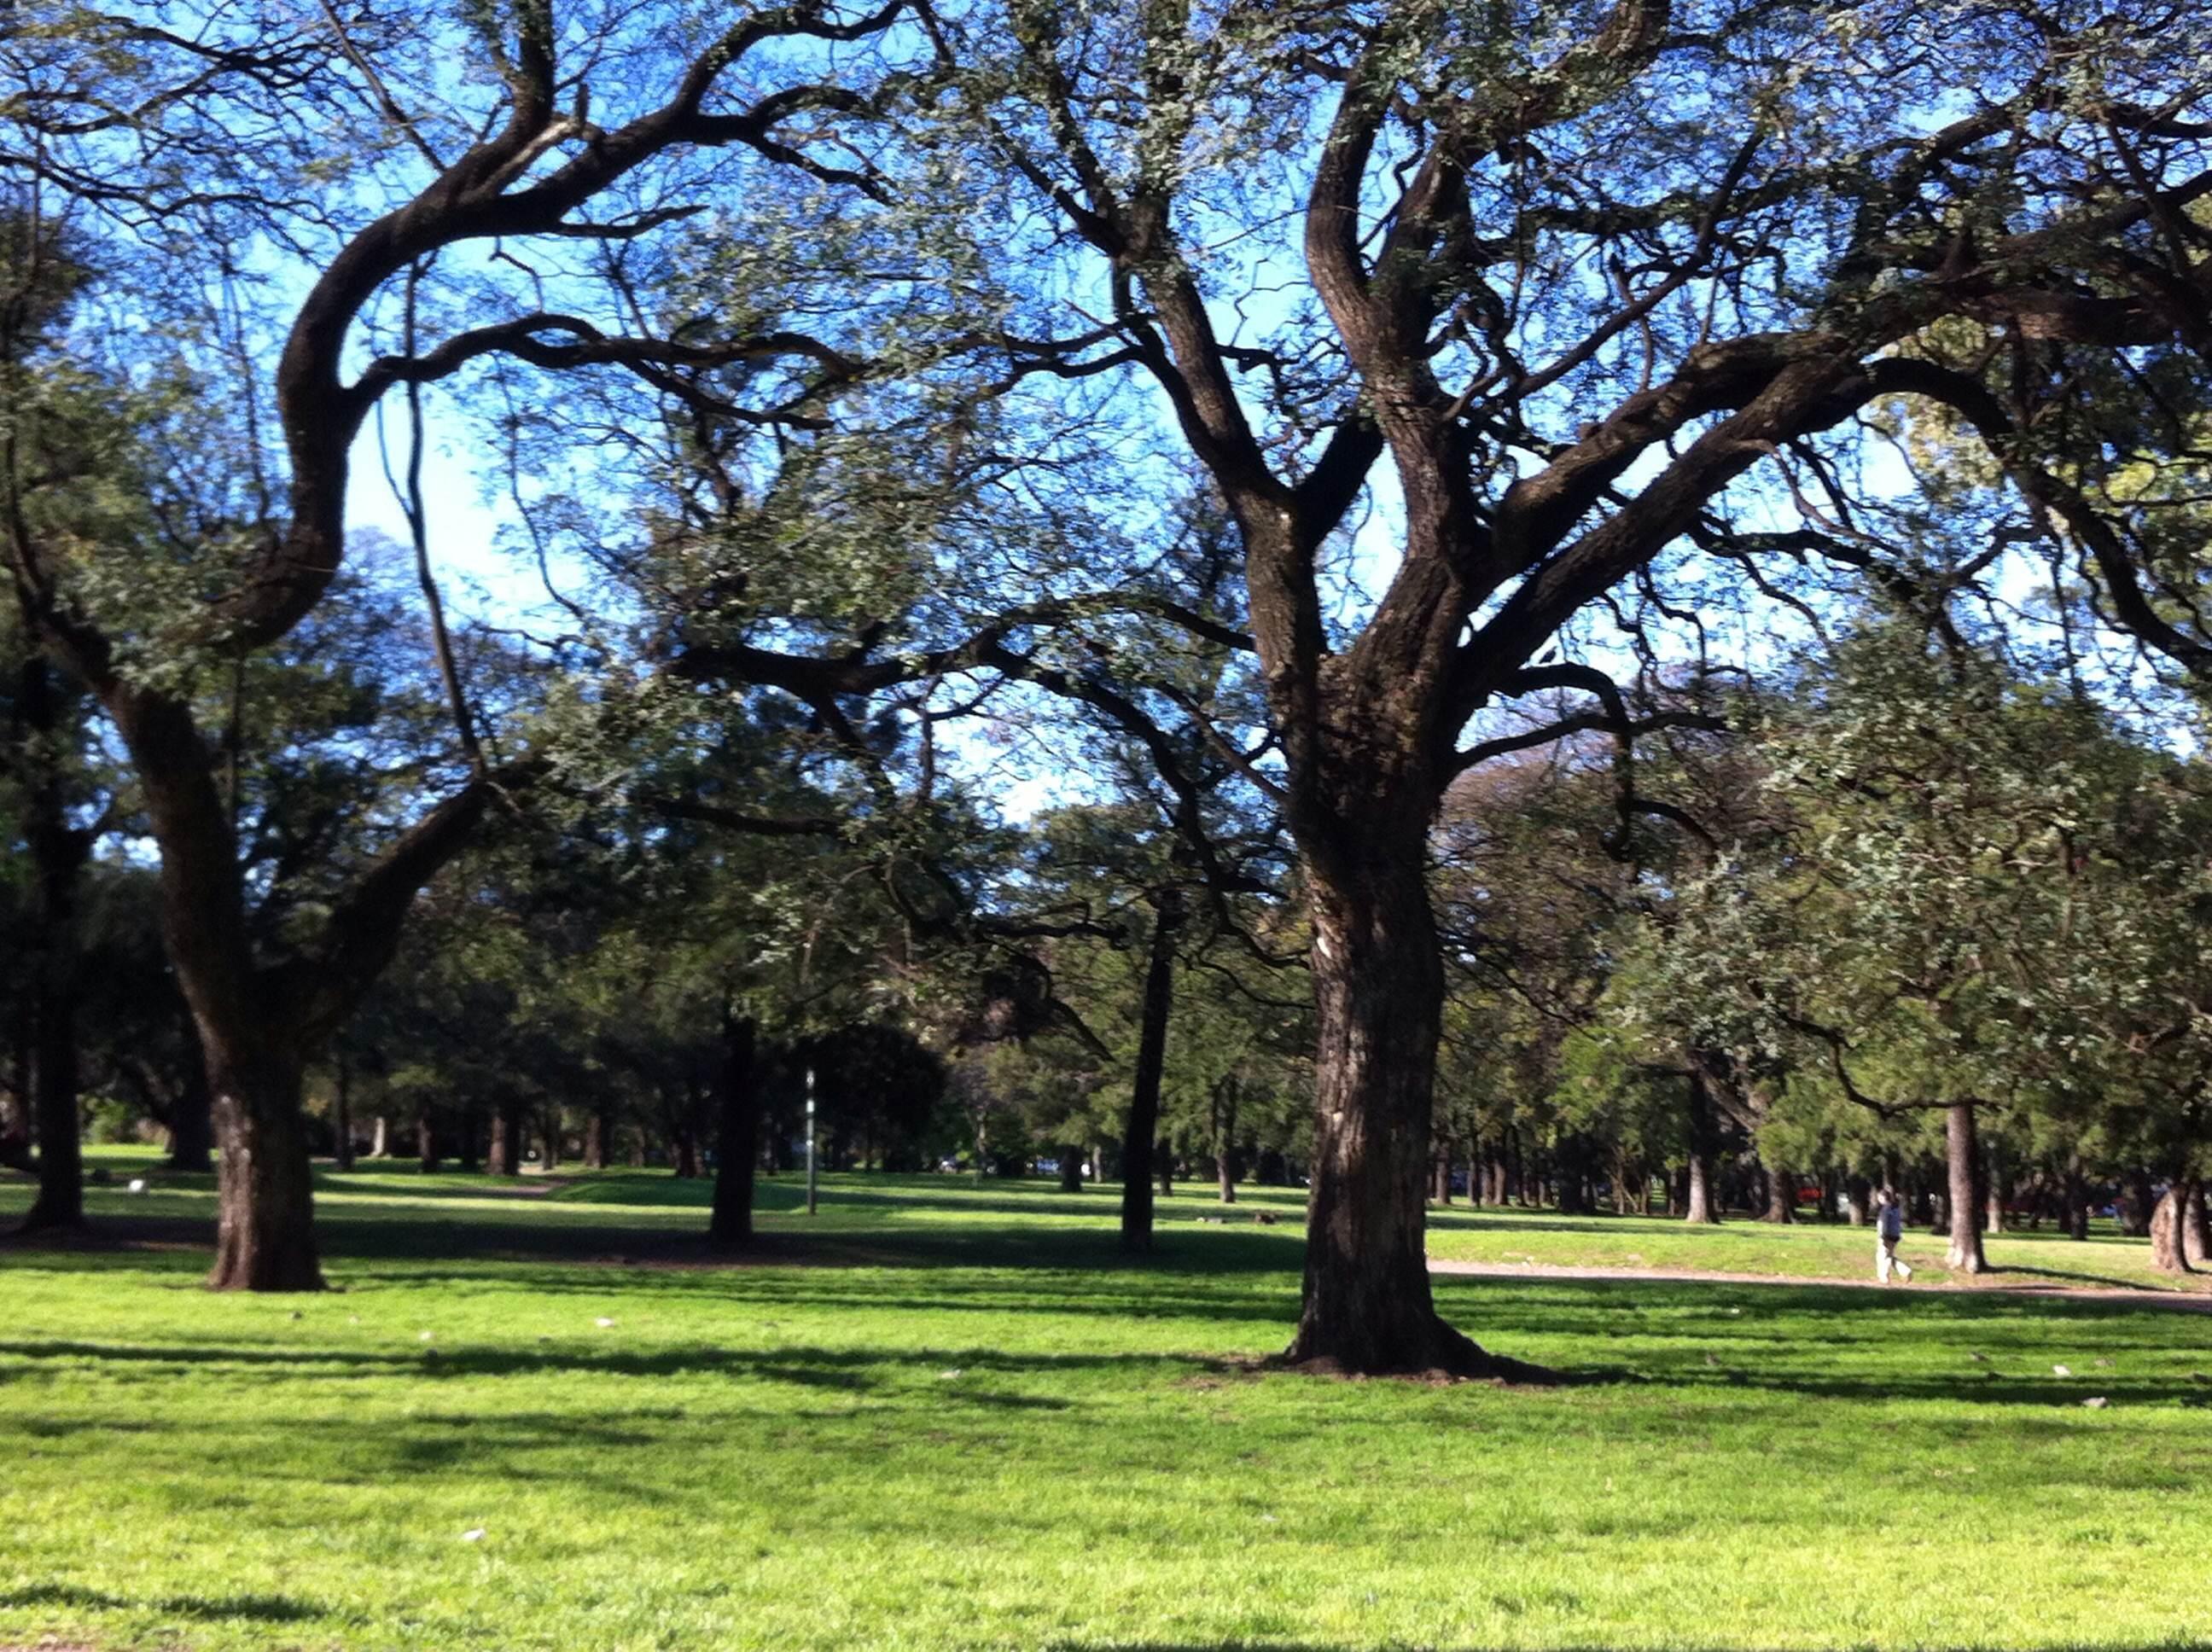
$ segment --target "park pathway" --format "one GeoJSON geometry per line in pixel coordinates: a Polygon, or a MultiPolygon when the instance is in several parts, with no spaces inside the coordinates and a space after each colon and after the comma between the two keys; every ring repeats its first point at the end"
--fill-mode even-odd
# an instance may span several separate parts
{"type": "Polygon", "coordinates": [[[1859,1289],[1909,1293],[1976,1291],[2030,1297],[2118,1302],[2187,1312],[2212,1313],[2212,1291],[2069,1285],[2043,1279],[2008,1277],[2003,1271],[1968,1279],[1923,1278],[1927,1283],[1887,1285],[1870,1278],[1803,1277],[1721,1271],[1570,1266],[1529,1263],[1498,1263],[1430,1258],[1428,1269],[1433,1276],[1601,1281],[1652,1281],[1742,1285],[1778,1287],[1859,1289]]]}

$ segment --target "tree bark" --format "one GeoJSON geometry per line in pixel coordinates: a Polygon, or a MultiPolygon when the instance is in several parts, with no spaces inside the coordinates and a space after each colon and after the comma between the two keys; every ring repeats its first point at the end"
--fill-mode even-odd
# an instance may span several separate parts
{"type": "Polygon", "coordinates": [[[604,1105],[595,1105],[588,1114],[582,1149],[582,1164],[586,1170],[600,1170],[607,1168],[610,1123],[604,1105]]]}
{"type": "Polygon", "coordinates": [[[1083,1150],[1079,1145],[1065,1144],[1059,1149],[1057,1191],[1064,1193],[1081,1193],[1083,1187],[1083,1150]]]}
{"type": "Polygon", "coordinates": [[[725,1013],[721,1032],[721,1063],[717,1075],[718,1101],[717,1164],[709,1230],[710,1241],[720,1247],[742,1247],[754,1238],[753,1211],[760,1115],[756,1074],[757,1028],[753,1019],[725,1013]]]}
{"type": "Polygon", "coordinates": [[[1219,1201],[1225,1205],[1237,1202],[1237,1187],[1243,1170],[1236,1139],[1241,1096],[1241,1081],[1232,1072],[1215,1084],[1211,1095],[1215,1163],[1219,1201]]]}
{"type": "Polygon", "coordinates": [[[81,966],[76,917],[81,877],[93,848],[93,833],[70,826],[61,747],[74,725],[68,704],[76,698],[43,655],[33,652],[25,660],[18,685],[18,704],[30,775],[21,825],[31,862],[33,933],[28,938],[32,963],[30,1124],[38,1141],[38,1192],[20,1227],[26,1232],[81,1227],[84,1222],[83,1183],[77,1020],[81,966]]]}
{"type": "Polygon", "coordinates": [[[252,1062],[226,1060],[217,1042],[210,1038],[210,1082],[219,1151],[218,1230],[215,1264],[207,1281],[211,1289],[303,1292],[324,1289],[313,1224],[312,1178],[300,1098],[301,1074],[299,1064],[273,1052],[252,1062]]]}
{"type": "Polygon", "coordinates": [[[1717,1149],[1717,1109],[1711,1087],[1711,1066],[1717,1058],[1701,1051],[1692,1054],[1687,1115],[1687,1156],[1684,1221],[1692,1225],[1717,1224],[1721,1218],[1715,1190],[1715,1163],[1717,1149]]]}
{"type": "Polygon", "coordinates": [[[350,1062],[347,1056],[342,1054],[337,1058],[335,1067],[333,1102],[335,1140],[334,1169],[340,1172],[350,1172],[356,1167],[350,1102],[350,1062]]]}
{"type": "Polygon", "coordinates": [[[520,1166],[521,1114],[519,1103],[511,1098],[503,1098],[494,1105],[490,1120],[487,1168],[489,1174],[510,1177],[520,1174],[520,1166]]]}
{"type": "MultiPolygon", "coordinates": [[[[1183,914],[1180,891],[1171,887],[1157,896],[1141,1013],[1139,1048],[1133,1075],[1130,1107],[1123,1136],[1120,1244],[1126,1252],[1148,1252],[1152,1238],[1154,1157],[1165,1048],[1173,999],[1174,941],[1183,914]]],[[[1168,1172],[1164,1155],[1158,1168],[1165,1192],[1168,1172]]]]}
{"type": "Polygon", "coordinates": [[[1978,1135],[1973,1103],[1960,1102],[1947,1108],[1946,1129],[1947,1212],[1949,1230],[1946,1264],[1954,1271],[1975,1275],[1987,1269],[1979,1227],[1974,1218],[1980,1207],[1978,1135]]]}
{"type": "Polygon", "coordinates": [[[379,1114],[374,1119],[370,1157],[381,1160],[390,1157],[389,1121],[387,1115],[379,1114]]]}
{"type": "Polygon", "coordinates": [[[2127,1237],[2148,1237],[2150,1231],[2153,1209],[2156,1200],[2148,1169],[2139,1165],[2130,1170],[2124,1178],[2118,1203],[2120,1231],[2127,1237]]]}
{"type": "Polygon", "coordinates": [[[1868,1226],[1870,1218],[1869,1207],[1871,1189],[1867,1178],[1852,1174],[1845,1182],[1845,1212],[1848,1222],[1853,1227],[1868,1226]]]}
{"type": "Polygon", "coordinates": [[[437,1172],[441,1167],[441,1149],[433,1117],[427,1102],[418,1114],[416,1126],[419,1168],[426,1174],[437,1172]]]}
{"type": "Polygon", "coordinates": [[[2090,1212],[2089,1194],[2077,1160],[2069,1163],[2063,1174],[2061,1195],[2063,1206],[2063,1223],[2069,1237],[2076,1241],[2087,1241],[2090,1212]]]}
{"type": "Polygon", "coordinates": [[[1425,1258],[1424,1198],[1432,1120],[1433,1083],[1443,992],[1443,965],[1428,897],[1420,835],[1394,842],[1378,828],[1370,852],[1358,857],[1308,853],[1314,937],[1310,957],[1317,1016],[1316,1113],[1302,1318],[1285,1359],[1305,1369],[1345,1374],[1490,1374],[1498,1364],[1436,1313],[1425,1258]]]}
{"type": "Polygon", "coordinates": [[[1772,1165],[1766,1168],[1766,1207],[1763,1220],[1778,1224],[1795,1224],[1797,1192],[1794,1173],[1784,1166],[1772,1165]]]}
{"type": "Polygon", "coordinates": [[[2196,1179],[2178,1175],[2171,1180],[2166,1194],[2159,1200],[2149,1226],[2152,1266],[2160,1272],[2173,1273],[2193,1273],[2188,1243],[2189,1206],[2199,1191],[2196,1179]]]}

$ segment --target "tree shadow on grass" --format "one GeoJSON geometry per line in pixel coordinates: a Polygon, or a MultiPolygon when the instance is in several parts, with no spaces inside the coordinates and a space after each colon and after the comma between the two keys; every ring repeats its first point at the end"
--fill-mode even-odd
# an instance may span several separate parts
{"type": "Polygon", "coordinates": [[[314,1604],[284,1596],[260,1594],[222,1596],[179,1595],[135,1601],[100,1591],[66,1583],[41,1583],[0,1592],[0,1610],[46,1606],[102,1611],[148,1611],[210,1621],[242,1619],[267,1623],[292,1623],[325,1618],[329,1613],[314,1604]]]}

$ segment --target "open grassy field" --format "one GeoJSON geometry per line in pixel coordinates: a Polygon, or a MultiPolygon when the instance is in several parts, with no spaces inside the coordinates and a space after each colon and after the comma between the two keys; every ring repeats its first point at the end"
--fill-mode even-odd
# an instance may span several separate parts
{"type": "MultiPolygon", "coordinates": [[[[1158,1257],[1129,1267],[1113,1254],[1110,1194],[928,1178],[833,1178],[811,1223],[787,1181],[765,1185],[763,1258],[748,1267],[697,1266],[703,1186],[613,1172],[525,1192],[380,1169],[327,1181],[321,1203],[335,1293],[301,1299],[213,1297],[197,1288],[210,1191],[186,1181],[94,1205],[134,1245],[71,1252],[0,1247],[0,1647],[60,1641],[102,1648],[1443,1648],[2212,1647],[2204,1541],[2212,1527],[2212,1316],[2115,1301],[1651,1280],[1440,1278],[1446,1311],[1489,1346],[1600,1380],[1549,1390],[1327,1382],[1251,1368],[1284,1342],[1297,1303],[1297,1226],[1200,1226],[1196,1196],[1170,1201],[1158,1257]]],[[[1863,1272],[1864,1234],[1458,1212],[1439,1217],[1439,1256],[1820,1275],[1863,1272]]],[[[2025,1237],[1996,1243],[1999,1263],[2142,1284],[2136,1246],[2025,1237]]],[[[0,1218],[25,1201],[20,1181],[0,1181],[0,1218]]]]}

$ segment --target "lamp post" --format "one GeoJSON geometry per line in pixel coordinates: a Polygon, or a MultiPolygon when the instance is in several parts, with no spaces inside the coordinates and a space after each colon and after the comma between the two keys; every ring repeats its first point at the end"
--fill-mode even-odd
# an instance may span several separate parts
{"type": "Polygon", "coordinates": [[[817,1213],[817,1169],[816,1079],[814,1070],[810,1065],[805,1072],[805,1091],[806,1213],[811,1217],[817,1213]]]}

